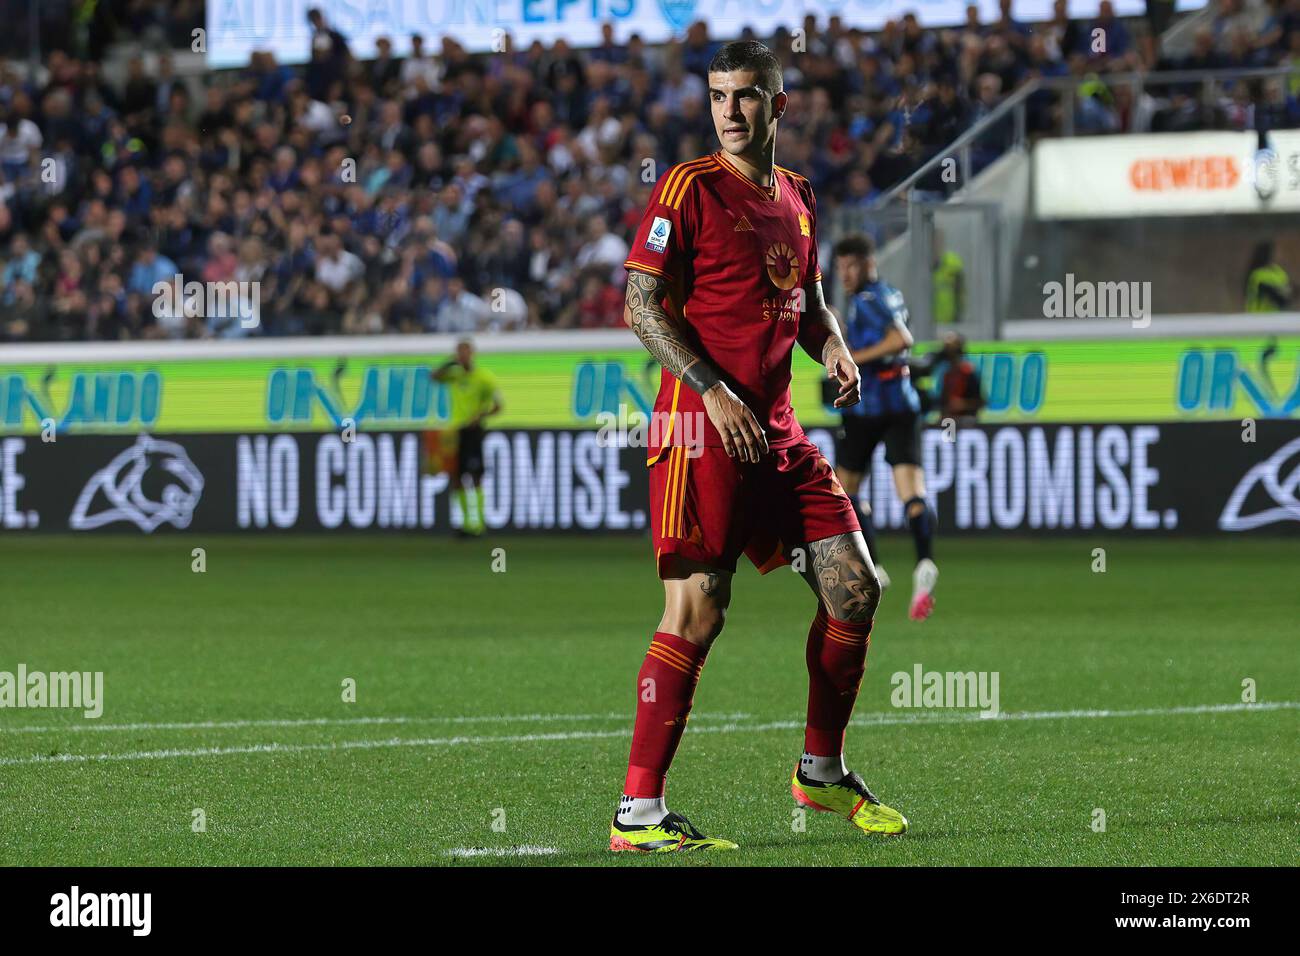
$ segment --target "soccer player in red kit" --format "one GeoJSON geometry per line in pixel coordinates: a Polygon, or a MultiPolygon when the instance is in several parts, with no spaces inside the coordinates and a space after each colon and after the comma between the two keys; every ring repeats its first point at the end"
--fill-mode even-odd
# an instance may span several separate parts
{"type": "Polygon", "coordinates": [[[687,722],[697,681],[711,644],[721,631],[738,557],[744,553],[763,574],[790,561],[802,550],[805,577],[820,602],[806,641],[810,683],[804,751],[790,779],[794,799],[806,806],[840,814],[865,832],[901,834],[907,819],[878,800],[843,760],[844,736],[862,677],[880,587],[851,501],[794,416],[789,389],[793,348],[796,342],[839,383],[838,408],[859,402],[859,375],[833,313],[825,306],[817,257],[816,202],[808,180],[773,163],[777,122],[788,105],[779,62],[764,45],[745,40],[724,45],[709,64],[708,90],[721,151],[671,168],[656,184],[629,256],[625,319],[663,368],[649,452],[652,537],[657,569],[665,589],[665,610],[638,675],[636,720],[623,796],[611,827],[610,849],[657,852],[737,848],[731,841],[707,837],[665,804],[665,778],[687,722]]]}

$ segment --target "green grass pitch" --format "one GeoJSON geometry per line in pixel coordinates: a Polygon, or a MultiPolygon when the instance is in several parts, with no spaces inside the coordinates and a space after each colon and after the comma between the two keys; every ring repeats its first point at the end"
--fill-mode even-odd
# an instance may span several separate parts
{"type": "Polygon", "coordinates": [[[761,578],[747,565],[737,575],[729,621],[704,671],[692,721],[670,778],[669,803],[707,832],[737,840],[741,852],[683,858],[607,853],[608,827],[625,769],[637,670],[662,605],[645,540],[594,537],[508,538],[468,543],[418,537],[10,537],[0,550],[0,670],[104,671],[105,713],[95,721],[68,710],[0,709],[0,864],[791,865],[1269,865],[1297,863],[1300,669],[1295,543],[1280,540],[940,539],[936,615],[922,626],[906,621],[908,539],[883,537],[884,563],[899,579],[881,605],[848,749],[849,763],[913,825],[904,838],[864,837],[838,818],[812,813],[800,829],[787,778],[801,750],[806,681],[802,650],[814,603],[804,584],[787,569],[761,578]],[[928,670],[998,672],[1002,719],[982,720],[970,711],[893,708],[892,673],[928,670]],[[1247,677],[1263,706],[1241,709],[1247,677]],[[191,571],[193,547],[206,549],[206,573],[191,571]],[[1091,571],[1095,547],[1106,548],[1106,573],[1091,571]],[[505,572],[493,571],[492,547],[504,548],[505,572]],[[346,678],[356,681],[356,702],[342,700],[346,678]],[[207,830],[191,826],[201,808],[207,830]]]}

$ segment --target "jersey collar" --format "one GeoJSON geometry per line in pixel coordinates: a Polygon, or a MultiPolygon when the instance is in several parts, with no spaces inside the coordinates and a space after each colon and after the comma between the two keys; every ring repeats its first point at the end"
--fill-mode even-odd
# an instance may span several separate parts
{"type": "Polygon", "coordinates": [[[739,171],[726,157],[721,149],[712,154],[715,163],[724,170],[743,182],[757,193],[764,200],[770,202],[778,201],[781,197],[779,176],[775,168],[773,168],[772,187],[766,188],[755,183],[739,171]]]}

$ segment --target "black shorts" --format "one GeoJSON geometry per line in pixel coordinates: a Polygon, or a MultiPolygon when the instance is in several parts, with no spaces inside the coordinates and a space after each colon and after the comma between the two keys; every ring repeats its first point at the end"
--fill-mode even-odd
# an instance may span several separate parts
{"type": "Polygon", "coordinates": [[[457,435],[457,458],[458,474],[479,478],[484,474],[483,450],[484,430],[481,426],[476,425],[460,428],[457,435]]]}
{"type": "Polygon", "coordinates": [[[890,465],[920,465],[919,450],[920,416],[912,411],[872,417],[849,415],[843,416],[843,423],[836,435],[836,464],[853,472],[866,473],[869,469],[876,446],[883,440],[885,444],[885,460],[890,465]]]}

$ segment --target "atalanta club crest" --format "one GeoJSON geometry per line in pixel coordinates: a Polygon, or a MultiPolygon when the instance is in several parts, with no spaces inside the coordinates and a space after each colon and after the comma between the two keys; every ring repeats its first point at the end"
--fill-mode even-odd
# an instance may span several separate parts
{"type": "Polygon", "coordinates": [[[1300,521],[1300,439],[1295,439],[1280,448],[1267,459],[1252,466],[1237,484],[1225,505],[1218,522],[1220,530],[1233,532],[1246,531],[1283,521],[1300,521]],[[1255,510],[1247,514],[1248,499],[1252,500],[1255,510]]]}
{"type": "Polygon", "coordinates": [[[90,530],[116,522],[129,522],[148,534],[165,522],[182,529],[188,527],[203,490],[205,480],[182,446],[174,442],[158,440],[141,433],[133,445],[118,455],[93,475],[80,493],[69,520],[70,529],[79,531],[90,530]]]}
{"type": "Polygon", "coordinates": [[[1266,203],[1273,199],[1280,182],[1280,160],[1276,151],[1266,146],[1256,151],[1247,170],[1250,181],[1259,199],[1266,203]]]}
{"type": "Polygon", "coordinates": [[[696,0],[658,0],[660,10],[675,32],[683,32],[695,19],[696,0]]]}

